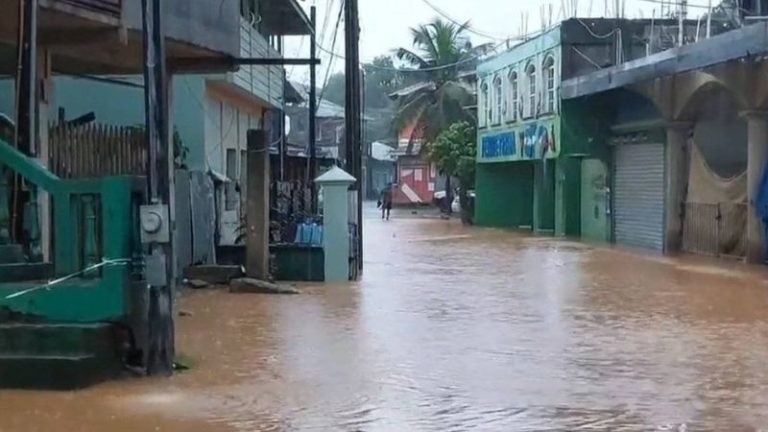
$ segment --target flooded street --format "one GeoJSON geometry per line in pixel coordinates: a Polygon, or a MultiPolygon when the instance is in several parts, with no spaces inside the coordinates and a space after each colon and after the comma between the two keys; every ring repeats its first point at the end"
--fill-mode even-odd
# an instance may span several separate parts
{"type": "Polygon", "coordinates": [[[389,222],[368,219],[365,275],[359,283],[348,286],[312,286],[301,296],[234,295],[221,291],[196,292],[183,298],[180,308],[192,314],[178,319],[179,351],[192,360],[193,369],[169,379],[120,381],[75,393],[0,392],[0,431],[441,431],[757,431],[768,427],[768,281],[764,270],[695,258],[673,259],[558,240],[533,238],[496,230],[465,228],[454,221],[398,216],[389,222]]]}

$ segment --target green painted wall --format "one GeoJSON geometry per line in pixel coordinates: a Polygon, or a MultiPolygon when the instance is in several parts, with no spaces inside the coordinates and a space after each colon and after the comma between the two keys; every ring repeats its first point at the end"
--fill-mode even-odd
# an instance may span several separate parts
{"type": "Polygon", "coordinates": [[[561,132],[562,152],[558,161],[558,194],[561,198],[559,205],[562,214],[558,215],[559,224],[556,229],[557,235],[581,236],[581,160],[588,158],[600,159],[609,167],[611,151],[608,144],[610,117],[609,112],[606,108],[605,101],[598,97],[561,101],[561,132]]]}
{"type": "Polygon", "coordinates": [[[532,162],[507,162],[505,163],[489,163],[477,165],[476,186],[476,223],[481,226],[515,228],[533,225],[533,191],[534,167],[532,162]]]}
{"type": "Polygon", "coordinates": [[[572,157],[561,157],[556,164],[556,220],[555,233],[559,236],[579,236],[581,231],[580,224],[580,198],[581,159],[572,157]]]}
{"type": "Polygon", "coordinates": [[[546,162],[538,161],[534,163],[534,175],[535,179],[534,190],[534,231],[546,233],[549,232],[554,233],[555,225],[555,163],[548,161],[546,162]]]}

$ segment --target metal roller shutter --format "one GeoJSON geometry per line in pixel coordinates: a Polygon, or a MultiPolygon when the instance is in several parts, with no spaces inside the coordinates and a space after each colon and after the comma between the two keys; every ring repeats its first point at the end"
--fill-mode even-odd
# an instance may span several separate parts
{"type": "Polygon", "coordinates": [[[620,145],[615,148],[614,197],[614,237],[617,244],[660,250],[664,250],[664,153],[664,144],[638,144],[634,145],[620,145]]]}

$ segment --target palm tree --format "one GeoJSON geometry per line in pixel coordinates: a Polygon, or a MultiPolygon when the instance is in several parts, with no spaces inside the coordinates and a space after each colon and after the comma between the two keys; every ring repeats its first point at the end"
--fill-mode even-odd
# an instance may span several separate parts
{"type": "Polygon", "coordinates": [[[396,51],[397,57],[419,71],[408,73],[408,79],[416,83],[392,95],[398,103],[394,121],[395,130],[402,131],[408,126],[417,125],[409,140],[409,153],[412,149],[413,139],[419,133],[425,141],[430,142],[452,123],[463,120],[474,124],[475,120],[466,107],[474,104],[476,99],[463,77],[475,69],[479,57],[490,50],[490,44],[473,46],[466,34],[470,22],[459,25],[437,18],[433,22],[411,29],[414,49],[401,48],[396,51]]]}

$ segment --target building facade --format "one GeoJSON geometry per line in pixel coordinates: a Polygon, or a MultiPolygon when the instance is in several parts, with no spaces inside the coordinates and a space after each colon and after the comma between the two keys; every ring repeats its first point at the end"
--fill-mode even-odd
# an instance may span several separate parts
{"type": "Polygon", "coordinates": [[[592,136],[607,149],[604,161],[609,167],[610,205],[610,239],[620,244],[673,253],[681,251],[716,256],[740,257],[752,262],[765,262],[765,200],[768,196],[762,188],[767,157],[768,117],[765,113],[768,90],[764,84],[766,23],[757,23],[672,50],[568,80],[563,85],[564,104],[583,112],[594,112],[603,134],[592,136]]]}
{"type": "MultiPolygon", "coordinates": [[[[182,166],[186,169],[186,179],[177,178],[177,182],[191,184],[191,207],[210,206],[204,211],[198,208],[198,213],[213,216],[204,220],[191,217],[190,226],[197,236],[205,239],[204,244],[192,244],[191,263],[214,263],[218,246],[235,246],[240,238],[245,195],[247,133],[249,129],[266,129],[274,147],[282,140],[281,121],[285,101],[285,69],[280,65],[260,66],[244,65],[235,71],[204,75],[194,74],[174,75],[172,85],[172,121],[183,148],[182,166]],[[195,184],[205,183],[204,190],[212,190],[212,196],[204,198],[195,192],[195,184]]],[[[117,126],[141,125],[144,121],[143,81],[135,75],[111,75],[99,78],[62,76],[54,78],[52,109],[65,121],[91,112],[97,122],[117,126]]],[[[311,27],[307,17],[296,1],[273,2],[262,0],[242,0],[239,21],[239,58],[281,58],[282,36],[309,34],[311,27]]],[[[0,97],[0,112],[13,113],[13,81],[0,82],[0,93],[10,97],[0,97]]]]}
{"type": "Polygon", "coordinates": [[[686,41],[694,38],[697,26],[695,22],[683,22],[682,31],[671,31],[679,22],[675,20],[570,19],[478,65],[478,140],[476,200],[476,220],[479,225],[529,229],[537,233],[574,236],[601,241],[610,239],[609,213],[610,188],[608,182],[607,149],[600,138],[607,133],[606,127],[597,120],[599,106],[590,111],[562,101],[561,88],[562,81],[647,55],[677,43],[676,37],[682,34],[686,41]]]}

